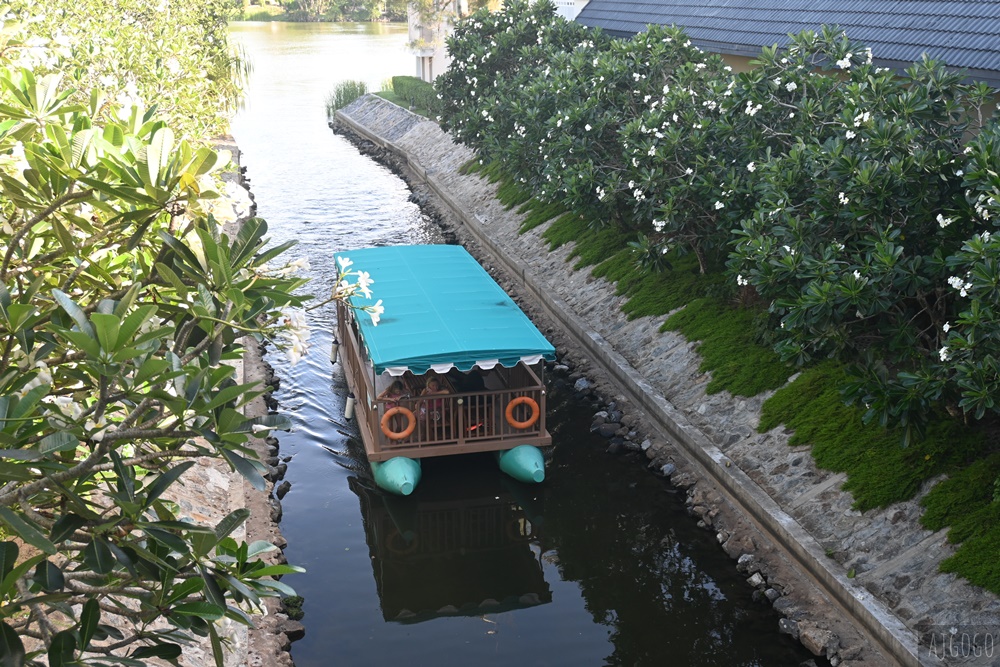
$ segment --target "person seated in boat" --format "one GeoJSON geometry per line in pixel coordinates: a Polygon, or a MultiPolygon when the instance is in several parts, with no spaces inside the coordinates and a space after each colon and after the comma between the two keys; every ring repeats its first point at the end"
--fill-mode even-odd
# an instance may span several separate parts
{"type": "Polygon", "coordinates": [[[453,380],[453,384],[457,385],[460,391],[464,393],[477,393],[485,390],[485,384],[481,370],[477,367],[475,367],[466,373],[461,372],[455,369],[452,370],[453,375],[449,374],[449,378],[453,380]]]}
{"type": "MultiPolygon", "coordinates": [[[[421,400],[419,407],[419,413],[421,418],[427,418],[428,416],[435,421],[440,420],[445,402],[442,398],[426,399],[426,398],[421,400]]],[[[441,381],[436,377],[430,377],[420,395],[423,397],[443,395],[451,393],[448,389],[442,385],[441,381]]]]}
{"type": "Polygon", "coordinates": [[[378,399],[385,400],[394,403],[398,403],[399,400],[407,396],[406,391],[401,380],[394,380],[383,392],[378,395],[378,399]]]}

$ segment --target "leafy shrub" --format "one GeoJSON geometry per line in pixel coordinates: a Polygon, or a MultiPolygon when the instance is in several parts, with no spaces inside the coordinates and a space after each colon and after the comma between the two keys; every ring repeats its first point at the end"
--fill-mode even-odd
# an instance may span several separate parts
{"type": "MultiPolygon", "coordinates": [[[[796,428],[796,439],[811,442],[819,465],[845,471],[859,507],[875,507],[907,497],[934,473],[954,472],[983,453],[974,428],[1000,420],[1000,235],[1000,124],[988,86],[969,83],[933,60],[916,63],[902,74],[873,66],[871,51],[832,26],[794,36],[785,49],[764,49],[753,70],[735,75],[715,56],[695,50],[682,31],[657,25],[631,39],[615,39],[556,17],[552,3],[513,1],[497,14],[476,13],[458,24],[447,45],[456,62],[435,84],[443,99],[440,123],[455,139],[477,151],[480,173],[498,183],[509,206],[530,200],[540,216],[563,210],[542,235],[553,247],[572,242],[576,266],[591,265],[629,295],[628,315],[652,314],[688,302],[668,325],[701,342],[705,370],[713,371],[712,388],[750,394],[780,385],[794,365],[808,369],[790,392],[778,391],[774,405],[796,403],[804,385],[824,388],[816,403],[796,410],[771,409],[796,428]],[[692,259],[708,281],[696,281],[676,269],[692,259]],[[744,353],[762,340],[774,349],[751,359],[744,353]],[[751,310],[731,311],[733,301],[751,310]]],[[[990,503],[981,515],[984,532],[956,531],[970,540],[947,566],[996,591],[997,503],[990,503]]],[[[983,499],[1000,496],[1000,474],[994,468],[969,479],[983,499]]]]}
{"type": "Polygon", "coordinates": [[[433,84],[424,81],[415,76],[392,76],[392,90],[396,97],[412,108],[423,110],[433,114],[440,106],[433,84]]]}
{"type": "Polygon", "coordinates": [[[759,339],[771,339],[782,358],[801,365],[832,355],[857,366],[848,386],[850,399],[868,406],[865,418],[900,427],[907,444],[923,434],[932,405],[945,403],[955,415],[1000,415],[1000,315],[1000,240],[990,236],[1000,213],[1000,132],[996,118],[985,118],[990,92],[929,60],[914,64],[904,76],[873,66],[870,51],[833,27],[796,36],[785,50],[764,49],[755,69],[734,76],[717,56],[701,53],[679,29],[656,26],[629,39],[613,40],[555,17],[550,2],[512,2],[499,14],[478,13],[459,23],[448,44],[456,64],[435,82],[444,99],[441,126],[506,172],[505,190],[516,186],[587,220],[593,227],[616,227],[631,245],[640,271],[665,271],[664,257],[675,249],[694,254],[703,273],[720,265],[747,303],[761,303],[771,311],[770,319],[755,318],[759,339]],[[767,320],[777,325],[769,336],[758,329],[767,320]]]}
{"type": "MultiPolygon", "coordinates": [[[[782,424],[795,430],[789,445],[810,445],[817,464],[824,468],[849,474],[844,488],[853,494],[856,508],[863,510],[886,506],[912,497],[928,479],[943,473],[956,473],[985,449],[983,438],[951,420],[939,420],[932,425],[929,437],[906,448],[899,446],[900,430],[887,430],[876,424],[864,424],[864,409],[844,404],[840,388],[849,376],[843,364],[827,361],[805,371],[791,383],[781,388],[764,403],[759,431],[764,432],[782,424]]],[[[980,495],[988,491],[984,487],[975,492],[980,495]]]]}
{"type": "Polygon", "coordinates": [[[264,598],[293,593],[276,576],[301,570],[288,564],[266,565],[259,556],[275,547],[268,542],[237,542],[232,536],[250,513],[238,508],[213,526],[190,521],[179,509],[175,484],[202,456],[220,459],[263,491],[262,466],[250,441],[251,435],[289,424],[280,414],[248,419],[240,409],[263,391],[259,383],[240,384],[229,361],[241,357],[245,340],[285,342],[291,356],[301,352],[305,336],[295,261],[282,267],[278,258],[293,244],[267,247],[265,221],[247,217],[252,203],[245,189],[220,177],[228,167],[229,155],[206,144],[227,128],[243,68],[226,43],[226,13],[231,4],[220,0],[115,0],[49,0],[41,13],[37,1],[8,1],[0,63],[0,430],[4,449],[0,500],[0,661],[4,664],[143,664],[149,657],[176,664],[184,645],[196,636],[211,638],[215,664],[223,664],[223,644],[214,622],[224,617],[245,625],[264,598]],[[234,234],[225,233],[224,225],[245,218],[234,234]],[[24,646],[30,636],[41,649],[24,646]]]}
{"type": "Polygon", "coordinates": [[[281,21],[287,19],[283,9],[279,7],[269,6],[251,7],[244,11],[244,15],[242,20],[254,22],[262,22],[281,21]]]}

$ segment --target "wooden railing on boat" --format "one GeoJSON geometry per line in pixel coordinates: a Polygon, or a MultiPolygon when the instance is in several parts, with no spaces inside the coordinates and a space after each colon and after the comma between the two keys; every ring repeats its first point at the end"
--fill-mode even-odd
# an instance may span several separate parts
{"type": "MultiPolygon", "coordinates": [[[[339,355],[351,390],[355,397],[355,413],[369,460],[384,461],[397,456],[415,458],[503,450],[526,444],[542,447],[552,443],[546,428],[545,403],[546,395],[540,364],[532,368],[521,363],[510,369],[497,368],[493,375],[504,387],[499,389],[458,392],[422,397],[418,395],[424,383],[415,375],[410,381],[410,395],[396,400],[378,399],[371,370],[353,323],[353,314],[341,305],[338,310],[339,355]],[[382,428],[381,422],[387,411],[394,407],[403,408],[413,414],[414,428],[406,437],[388,437],[382,428]],[[528,426],[520,429],[512,423],[529,421],[530,404],[515,405],[512,421],[507,419],[507,407],[518,397],[527,397],[538,406],[538,418],[528,426]]],[[[404,413],[390,416],[386,425],[390,434],[400,434],[408,429],[409,416],[404,413]]]]}

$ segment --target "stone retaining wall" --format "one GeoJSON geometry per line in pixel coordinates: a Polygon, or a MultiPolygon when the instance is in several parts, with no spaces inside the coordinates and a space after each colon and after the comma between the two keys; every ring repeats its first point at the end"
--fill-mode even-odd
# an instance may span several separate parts
{"type": "MultiPolygon", "coordinates": [[[[567,347],[582,351],[584,364],[594,362],[593,372],[606,375],[618,397],[645,420],[651,432],[660,434],[646,451],[657,471],[675,466],[672,481],[690,482],[686,467],[695,466],[702,490],[689,493],[733,503],[744,516],[731,519],[734,526],[747,519],[779,549],[768,556],[779,562],[784,554],[817,594],[787,591],[774,605],[798,625],[810,631],[803,642],[818,654],[826,653],[832,664],[997,664],[997,657],[981,656],[978,661],[927,655],[926,645],[918,654],[918,641],[928,641],[929,633],[973,623],[1000,631],[1000,599],[951,575],[937,572],[939,562],[955,550],[946,542],[945,532],[930,533],[919,525],[920,508],[915,500],[863,513],[853,510],[851,496],[840,488],[846,477],[816,468],[807,448],[787,445],[790,433],[782,428],[757,434],[761,404],[770,394],[745,399],[725,393],[706,395],[707,375],[698,372],[700,362],[694,345],[673,332],[660,333],[663,317],[644,317],[629,322],[619,310],[624,299],[616,294],[613,284],[592,277],[587,270],[573,271],[567,245],[551,252],[541,236],[544,226],[522,234],[518,231],[523,217],[504,208],[495,198],[496,187],[475,175],[460,175],[460,167],[474,157],[464,146],[455,145],[437,125],[375,96],[365,96],[337,114],[336,123],[400,156],[415,178],[453,215],[469,243],[480,245],[480,261],[494,261],[511,277],[512,288],[567,337],[567,347]],[[862,651],[849,630],[837,625],[837,611],[843,611],[874,643],[862,651]],[[829,630],[837,636],[814,648],[819,632],[829,630]]],[[[720,541],[734,558],[754,548],[757,540],[745,531],[722,529],[706,512],[707,526],[717,530],[720,541]]]]}

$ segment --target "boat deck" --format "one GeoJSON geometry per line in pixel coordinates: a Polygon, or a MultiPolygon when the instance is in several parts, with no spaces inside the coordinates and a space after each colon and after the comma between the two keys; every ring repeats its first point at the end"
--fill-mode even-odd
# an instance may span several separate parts
{"type": "Polygon", "coordinates": [[[446,374],[415,375],[408,373],[395,379],[403,381],[407,394],[397,399],[379,399],[375,376],[357,334],[353,311],[342,305],[338,307],[337,333],[340,344],[340,357],[350,389],[355,397],[355,414],[369,461],[382,462],[398,456],[414,458],[506,450],[520,445],[547,446],[552,442],[545,423],[545,392],[542,362],[532,366],[519,364],[512,368],[496,367],[489,372],[473,371],[480,373],[487,388],[468,390],[471,376],[454,370],[446,374]],[[419,395],[430,376],[438,377],[449,393],[423,397],[419,395]],[[511,409],[511,419],[506,415],[511,403],[522,396],[532,401],[517,401],[511,409]],[[386,419],[387,411],[394,412],[386,419]]]}

